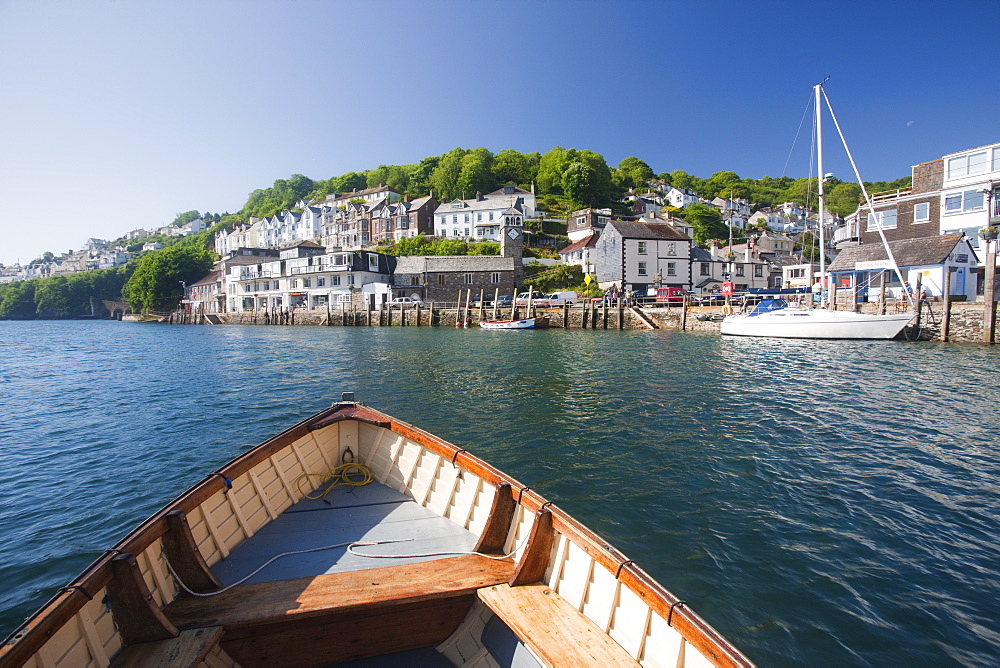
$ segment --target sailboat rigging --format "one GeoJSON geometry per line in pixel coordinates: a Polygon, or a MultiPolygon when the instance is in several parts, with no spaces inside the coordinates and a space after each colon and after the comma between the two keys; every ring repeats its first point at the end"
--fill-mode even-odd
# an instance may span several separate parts
{"type": "MultiPolygon", "coordinates": [[[[871,198],[860,177],[857,167],[823,87],[825,81],[814,86],[818,193],[820,264],[820,308],[793,308],[781,299],[765,299],[749,313],[729,315],[722,321],[720,332],[725,335],[789,338],[842,339],[893,339],[913,317],[913,313],[897,314],[867,314],[850,311],[830,310],[827,292],[824,191],[822,120],[822,103],[825,102],[869,207],[873,211],[871,198]]],[[[876,225],[892,267],[902,284],[902,275],[880,225],[876,225]]],[[[912,307],[913,294],[907,294],[912,307]]]]}

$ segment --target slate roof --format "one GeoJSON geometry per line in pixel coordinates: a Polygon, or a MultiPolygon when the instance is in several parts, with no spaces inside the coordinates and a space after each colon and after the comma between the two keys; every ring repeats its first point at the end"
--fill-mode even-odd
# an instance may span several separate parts
{"type": "Polygon", "coordinates": [[[400,256],[397,261],[395,272],[399,274],[413,274],[427,272],[436,273],[457,272],[492,271],[512,271],[515,267],[514,258],[498,256],[400,256]]]}
{"type": "Polygon", "coordinates": [[[561,254],[569,253],[589,247],[591,248],[595,248],[599,234],[592,234],[584,238],[576,241],[557,252],[561,254]]]}
{"type": "Polygon", "coordinates": [[[672,225],[665,223],[642,223],[622,221],[611,221],[608,226],[615,229],[622,238],[635,239],[690,241],[690,237],[683,234],[672,225]]]}
{"type": "MultiPolygon", "coordinates": [[[[894,241],[888,243],[899,267],[907,267],[942,264],[955,249],[965,236],[961,233],[894,241]]],[[[860,262],[888,260],[888,254],[881,243],[844,248],[828,268],[828,271],[855,271],[855,263],[860,262]]]]}

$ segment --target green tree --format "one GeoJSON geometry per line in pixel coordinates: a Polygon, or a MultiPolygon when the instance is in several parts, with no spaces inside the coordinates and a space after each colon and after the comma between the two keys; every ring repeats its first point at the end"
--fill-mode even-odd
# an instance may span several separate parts
{"type": "Polygon", "coordinates": [[[460,195],[458,180],[462,170],[462,159],[467,151],[459,147],[457,147],[441,157],[429,178],[430,186],[436,191],[439,201],[448,201],[460,195]]]}
{"type": "Polygon", "coordinates": [[[685,221],[691,224],[694,230],[695,243],[704,244],[713,239],[719,239],[728,238],[729,230],[722,218],[721,212],[714,207],[699,203],[693,203],[683,209],[682,216],[685,221]]]}
{"type": "Polygon", "coordinates": [[[493,161],[492,170],[496,183],[500,185],[512,184],[526,187],[536,176],[539,156],[538,152],[528,155],[524,154],[512,149],[505,149],[496,154],[493,161]]]}
{"type": "Polygon", "coordinates": [[[202,215],[196,210],[191,210],[186,212],[177,214],[171,225],[176,226],[182,226],[200,217],[202,215]]]}
{"type": "Polygon", "coordinates": [[[643,190],[646,188],[646,184],[654,179],[654,173],[647,163],[634,156],[630,156],[623,159],[612,173],[612,181],[619,190],[636,189],[643,190]]]}
{"type": "Polygon", "coordinates": [[[34,294],[37,282],[31,280],[11,283],[4,286],[3,297],[0,301],[0,319],[30,319],[36,316],[36,306],[34,300],[34,294]]]}
{"type": "Polygon", "coordinates": [[[48,318],[69,316],[70,307],[68,279],[62,275],[39,281],[34,293],[34,299],[37,315],[48,318]]]}
{"type": "Polygon", "coordinates": [[[827,209],[842,216],[846,216],[857,210],[862,191],[860,186],[856,183],[842,182],[833,187],[825,196],[825,204],[827,209]]]}
{"type": "Polygon", "coordinates": [[[496,187],[496,182],[492,170],[493,155],[485,147],[469,150],[460,160],[460,171],[456,183],[457,190],[466,198],[470,198],[476,193],[487,193],[493,191],[496,187]]]}
{"type": "Polygon", "coordinates": [[[136,259],[132,274],[122,289],[122,296],[129,304],[133,311],[140,312],[154,311],[177,303],[183,296],[182,282],[190,284],[207,274],[216,258],[214,253],[195,244],[179,244],[168,248],[144,253],[136,259]]]}
{"type": "Polygon", "coordinates": [[[820,257],[820,251],[818,241],[815,235],[811,232],[807,231],[798,237],[795,243],[795,249],[800,251],[804,261],[811,262],[818,262],[820,257]]]}

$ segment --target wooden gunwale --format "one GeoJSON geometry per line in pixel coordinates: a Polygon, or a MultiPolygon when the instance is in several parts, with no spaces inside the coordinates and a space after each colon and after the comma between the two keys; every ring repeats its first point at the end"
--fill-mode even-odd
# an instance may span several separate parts
{"type": "MultiPolygon", "coordinates": [[[[215,494],[226,489],[225,477],[234,480],[308,433],[348,420],[355,420],[387,429],[408,439],[443,457],[495,487],[501,483],[509,483],[508,492],[528,511],[538,512],[544,504],[552,514],[552,527],[607,570],[618,573],[618,580],[645,601],[654,612],[665,619],[671,617],[671,624],[691,645],[723,666],[753,666],[745,657],[706,622],[656,581],[598,535],[536,492],[477,457],[430,433],[376,410],[355,403],[340,403],[325,409],[287,429],[234,459],[190,488],[138,526],[70,583],[74,586],[83,586],[91,596],[97,596],[112,580],[110,561],[118,553],[139,554],[150,546],[166,532],[165,514],[177,509],[190,513],[215,494]]],[[[26,662],[55,632],[81,609],[88,599],[75,588],[57,594],[37,613],[15,630],[0,649],[0,660],[16,665],[26,662]],[[16,636],[21,636],[16,645],[5,644],[16,636]]]]}

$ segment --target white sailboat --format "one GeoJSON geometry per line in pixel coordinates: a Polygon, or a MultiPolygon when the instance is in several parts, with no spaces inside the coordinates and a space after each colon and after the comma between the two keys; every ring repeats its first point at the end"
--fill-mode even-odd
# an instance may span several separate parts
{"type": "MultiPolygon", "coordinates": [[[[762,300],[750,313],[727,315],[721,323],[720,333],[724,335],[788,338],[829,339],[893,339],[913,317],[914,313],[894,314],[867,314],[823,308],[794,308],[781,299],[762,300]]],[[[822,99],[826,97],[822,82],[814,87],[815,99],[818,181],[820,253],[820,280],[824,305],[826,285],[824,217],[824,174],[822,160],[822,99]]],[[[863,183],[832,109],[827,98],[826,103],[871,211],[871,200],[863,183]]],[[[879,233],[892,267],[902,284],[902,275],[880,227],[879,233]]],[[[912,306],[912,295],[908,295],[912,306]]]]}

